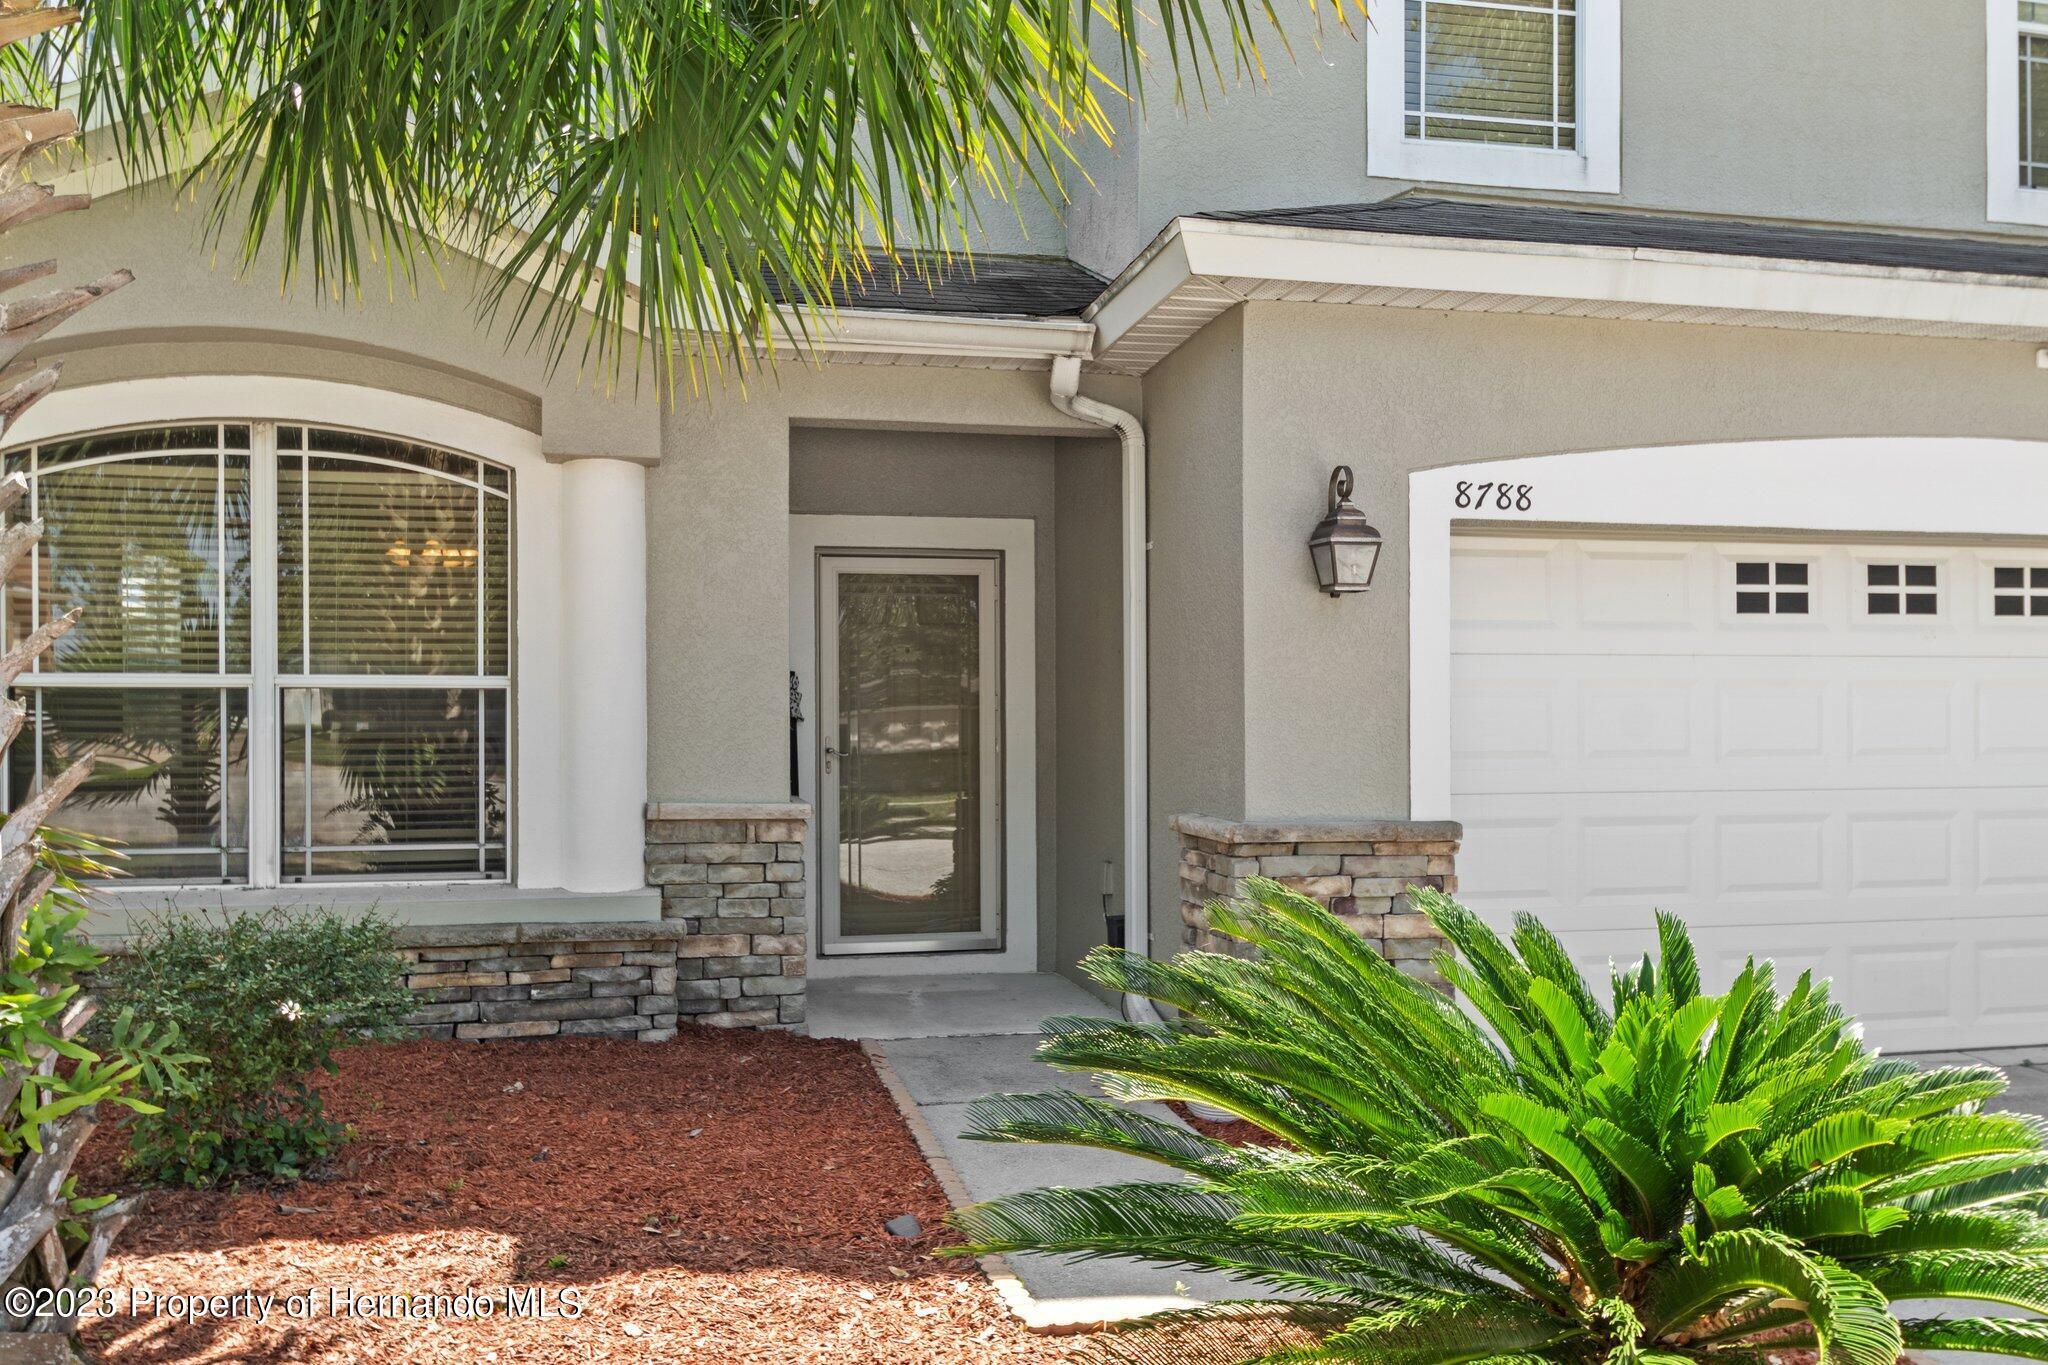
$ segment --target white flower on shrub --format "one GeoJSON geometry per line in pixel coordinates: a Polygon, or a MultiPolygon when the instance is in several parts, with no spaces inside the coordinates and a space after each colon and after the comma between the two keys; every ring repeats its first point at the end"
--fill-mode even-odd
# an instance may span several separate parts
{"type": "Polygon", "coordinates": [[[279,1016],[288,1022],[297,1022],[303,1017],[305,1012],[302,1006],[296,1001],[288,999],[279,1002],[277,1006],[277,1012],[279,1016]]]}

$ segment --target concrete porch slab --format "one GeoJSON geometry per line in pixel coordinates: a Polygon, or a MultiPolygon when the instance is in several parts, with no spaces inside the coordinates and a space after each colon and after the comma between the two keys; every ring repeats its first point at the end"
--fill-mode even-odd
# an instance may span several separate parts
{"type": "Polygon", "coordinates": [[[1057,975],[1016,973],[963,975],[811,977],[808,992],[809,1031],[813,1037],[884,1040],[1037,1034],[1042,1019],[1059,1014],[1110,1015],[1113,1011],[1077,984],[1057,975]]]}

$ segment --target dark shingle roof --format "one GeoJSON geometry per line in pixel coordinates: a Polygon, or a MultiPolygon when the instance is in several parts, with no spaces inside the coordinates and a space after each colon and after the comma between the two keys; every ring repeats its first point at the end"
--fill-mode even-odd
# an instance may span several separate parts
{"type": "Polygon", "coordinates": [[[1399,197],[1372,203],[1287,209],[1207,212],[1196,216],[1209,219],[1307,228],[1482,240],[1666,250],[1750,257],[2048,278],[2048,241],[2039,245],[1896,233],[1778,225],[1498,202],[1399,197]]]}
{"type": "Polygon", "coordinates": [[[891,310],[930,314],[1025,318],[1075,317],[1101,293],[1107,282],[1082,266],[1060,257],[983,255],[946,261],[908,257],[899,263],[877,255],[862,276],[834,290],[834,303],[843,308],[891,310]]]}

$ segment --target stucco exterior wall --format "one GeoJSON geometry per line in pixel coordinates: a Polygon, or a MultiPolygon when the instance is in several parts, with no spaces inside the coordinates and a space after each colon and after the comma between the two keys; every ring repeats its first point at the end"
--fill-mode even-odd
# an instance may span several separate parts
{"type": "MultiPolygon", "coordinates": [[[[1244,638],[1244,809],[1251,818],[1270,819],[1338,812],[1380,816],[1408,815],[1408,474],[1417,470],[1492,458],[1715,441],[1830,436],[1991,436],[2036,439],[2048,428],[2048,378],[2036,368],[2032,345],[1279,304],[1253,304],[1242,309],[1244,638]],[[1358,472],[1355,500],[1387,539],[1374,587],[1364,596],[1335,601],[1317,593],[1303,543],[1323,510],[1329,468],[1342,461],[1358,472]]],[[[1213,359],[1210,380],[1230,384],[1235,363],[1213,359]]],[[[1651,453],[1641,477],[1657,478],[1651,453]]]]}
{"type": "Polygon", "coordinates": [[[9,265],[56,257],[61,282],[88,280],[114,268],[130,268],[136,282],[89,308],[40,345],[39,354],[64,357],[66,385],[183,374],[261,374],[355,383],[454,404],[542,433],[544,451],[553,458],[595,455],[650,461],[658,457],[655,383],[651,374],[639,385],[629,373],[617,387],[580,379],[573,359],[551,370],[544,355],[480,326],[473,304],[480,274],[466,257],[419,262],[419,292],[378,278],[366,281],[361,299],[326,299],[304,279],[281,292],[277,256],[269,252],[238,274],[232,246],[215,253],[204,243],[201,207],[181,200],[161,182],[101,198],[88,211],[44,220],[7,234],[0,262],[9,265]]]}
{"type": "MultiPolygon", "coordinates": [[[[1075,963],[1089,950],[1105,940],[1102,864],[1119,869],[1110,882],[1121,889],[1125,852],[1122,846],[1122,747],[1121,448],[1114,440],[1059,440],[1056,444],[1055,471],[1059,709],[1057,723],[1059,762],[1056,811],[1059,854],[1056,894],[1040,910],[1057,925],[1049,967],[1081,981],[1075,963]]],[[[1126,914],[1120,889],[1113,908],[1126,914]]],[[[1137,930],[1142,921],[1127,918],[1128,929],[1137,930]]]]}
{"type": "MultiPolygon", "coordinates": [[[[772,374],[757,377],[745,394],[730,386],[689,400],[663,416],[663,462],[649,473],[649,786],[656,799],[711,801],[783,800],[787,795],[788,534],[791,429],[806,426],[1031,436],[1093,433],[1050,407],[1044,372],[812,364],[786,358],[772,374]]],[[[1089,390],[1112,402],[1135,403],[1134,383],[1090,380],[1089,390]]]]}
{"type": "MultiPolygon", "coordinates": [[[[1618,195],[1543,192],[1533,197],[1587,204],[1790,220],[2037,235],[2037,229],[1987,222],[1985,173],[1985,12],[1976,0],[1733,0],[1716,6],[1622,3],[1622,192],[1618,195]]],[[[1119,270],[1173,215],[1207,210],[1375,201],[1414,184],[1373,175],[1365,152],[1366,43],[1402,41],[1402,6],[1375,5],[1374,29],[1354,17],[1353,37],[1326,21],[1320,36],[1301,5],[1281,5],[1295,52],[1292,61],[1265,29],[1260,35],[1269,75],[1264,84],[1237,83],[1186,114],[1172,109],[1164,72],[1147,82],[1153,101],[1136,154],[1126,149],[1112,160],[1136,169],[1104,180],[1109,192],[1130,195],[1131,209],[1085,208],[1069,213],[1068,241],[1075,258],[1104,273],[1119,270]]],[[[1491,187],[1433,186],[1498,199],[1528,193],[1491,187]]]]}
{"type": "Polygon", "coordinates": [[[1177,944],[1179,839],[1165,823],[1172,814],[1198,813],[1232,819],[1245,814],[1247,679],[1244,663],[1247,636],[1243,526],[1248,500],[1244,312],[1239,308],[1212,322],[1147,376],[1145,387],[1149,455],[1151,852],[1149,890],[1155,944],[1177,944]]]}

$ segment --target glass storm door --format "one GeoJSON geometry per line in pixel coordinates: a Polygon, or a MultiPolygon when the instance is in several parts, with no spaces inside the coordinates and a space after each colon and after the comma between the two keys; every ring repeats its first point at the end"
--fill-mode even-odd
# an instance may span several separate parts
{"type": "Polygon", "coordinates": [[[819,786],[823,955],[995,950],[1002,940],[1000,562],[995,556],[825,554],[819,556],[819,786]]]}

